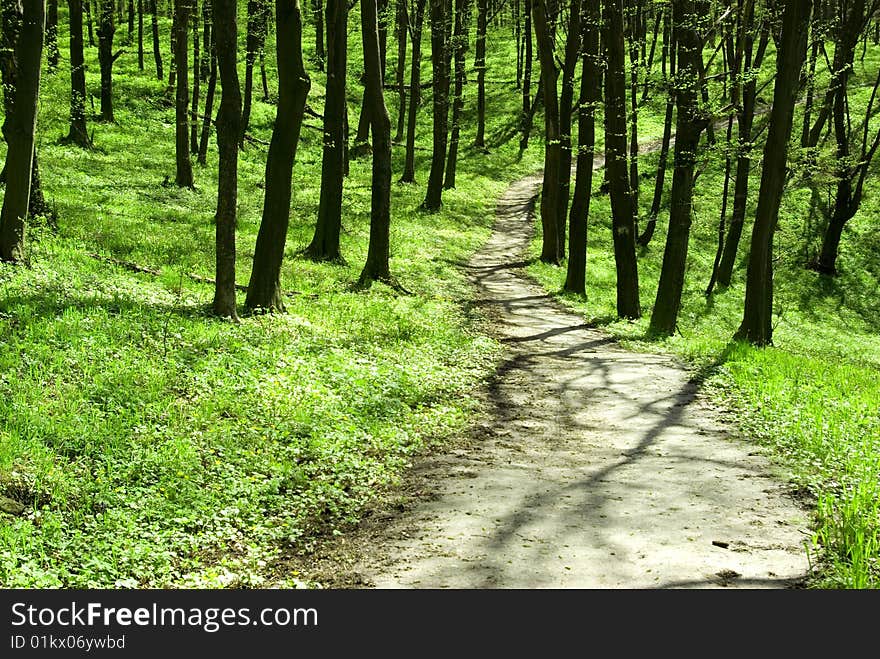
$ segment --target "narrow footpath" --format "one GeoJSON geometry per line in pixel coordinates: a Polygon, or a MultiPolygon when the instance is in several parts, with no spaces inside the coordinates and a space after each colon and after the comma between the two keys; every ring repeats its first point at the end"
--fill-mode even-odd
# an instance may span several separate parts
{"type": "Polygon", "coordinates": [[[601,331],[584,326],[583,319],[559,305],[521,272],[533,225],[532,213],[541,178],[529,177],[512,184],[499,202],[493,236],[467,267],[478,290],[478,306],[505,347],[504,359],[483,396],[485,419],[460,448],[419,462],[412,503],[367,522],[357,543],[359,551],[343,584],[383,588],[797,588],[809,570],[804,544],[809,515],[772,476],[767,462],[754,447],[728,434],[720,415],[700,392],[687,368],[670,356],[625,351],[601,331]]]}

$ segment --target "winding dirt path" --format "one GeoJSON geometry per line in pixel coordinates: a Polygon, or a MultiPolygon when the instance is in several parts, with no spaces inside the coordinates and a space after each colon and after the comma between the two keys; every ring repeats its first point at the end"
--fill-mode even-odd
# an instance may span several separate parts
{"type": "Polygon", "coordinates": [[[520,271],[532,229],[531,214],[541,178],[531,177],[515,182],[499,201],[493,237],[468,265],[483,309],[506,349],[503,361],[485,393],[485,421],[459,450],[426,459],[417,466],[416,503],[372,520],[360,541],[360,556],[351,567],[359,584],[384,588],[515,588],[792,587],[804,580],[808,567],[803,541],[808,515],[770,474],[767,462],[744,442],[727,435],[718,413],[704,400],[685,367],[669,356],[624,351],[602,332],[585,326],[582,319],[559,305],[520,271]]]}

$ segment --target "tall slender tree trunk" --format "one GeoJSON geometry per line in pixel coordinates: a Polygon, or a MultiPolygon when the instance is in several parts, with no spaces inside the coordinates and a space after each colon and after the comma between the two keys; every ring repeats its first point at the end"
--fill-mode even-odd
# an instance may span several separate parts
{"type": "Polygon", "coordinates": [[[581,0],[572,0],[569,7],[569,22],[562,71],[562,80],[559,107],[560,155],[559,176],[559,198],[557,222],[557,242],[558,258],[561,262],[565,255],[566,229],[570,191],[572,152],[572,108],[574,96],[574,80],[575,70],[581,51],[581,0]]]}
{"type": "Polygon", "coordinates": [[[163,65],[161,52],[157,11],[157,0],[151,0],[151,21],[153,48],[157,77],[160,81],[164,79],[163,65]]]}
{"type": "Polygon", "coordinates": [[[778,46],[776,78],[768,135],[765,145],[760,194],[753,228],[747,278],[743,320],[735,337],[757,345],[772,344],[773,266],[772,259],[773,234],[777,225],[779,208],[785,183],[787,154],[801,69],[805,59],[807,35],[812,0],[791,0],[785,4],[782,22],[782,32],[778,46]]]}
{"type": "Polygon", "coordinates": [[[143,0],[138,0],[137,7],[137,13],[138,25],[137,29],[138,51],[138,67],[141,72],[145,69],[144,56],[144,15],[143,0]]]}
{"type": "Polygon", "coordinates": [[[218,63],[215,32],[212,27],[210,40],[208,49],[210,53],[210,69],[205,104],[205,108],[198,154],[197,162],[202,165],[207,165],[207,153],[213,114],[213,107],[218,76],[218,63]]]}
{"type": "Polygon", "coordinates": [[[50,73],[55,71],[58,66],[60,55],[58,43],[58,0],[48,0],[46,12],[45,46],[47,54],[47,59],[48,69],[50,73]]]}
{"type": "Polygon", "coordinates": [[[71,88],[70,119],[70,128],[66,140],[83,148],[91,148],[92,144],[87,129],[85,105],[86,99],[86,88],[83,33],[83,0],[68,0],[70,33],[69,47],[70,53],[71,88]]]}
{"type": "Polygon", "coordinates": [[[400,182],[415,183],[415,141],[418,110],[421,104],[421,46],[423,27],[424,11],[426,0],[415,0],[414,5],[415,15],[411,17],[412,34],[412,63],[410,77],[410,95],[408,113],[405,158],[404,170],[400,182]]]}
{"type": "Polygon", "coordinates": [[[21,22],[15,46],[16,76],[12,114],[6,118],[3,131],[8,145],[5,167],[6,177],[6,190],[0,215],[0,260],[12,262],[23,262],[25,258],[26,222],[30,202],[34,161],[34,150],[40,83],[40,65],[43,51],[46,11],[45,0],[29,0],[21,3],[21,22]]]}
{"type": "Polygon", "coordinates": [[[194,187],[194,181],[190,154],[189,133],[189,111],[188,50],[188,23],[191,10],[191,0],[175,0],[175,10],[174,29],[176,34],[175,45],[175,59],[177,71],[176,96],[176,184],[181,187],[194,187]]]}
{"type": "Polygon", "coordinates": [[[658,288],[649,328],[650,334],[667,336],[675,333],[683,291],[690,232],[693,215],[693,187],[694,169],[701,132],[709,122],[699,115],[697,95],[700,84],[700,58],[701,40],[698,31],[702,22],[693,0],[672,0],[673,27],[678,55],[678,66],[676,92],[677,114],[669,226],[658,288]]]}
{"type": "Polygon", "coordinates": [[[532,0],[524,0],[524,23],[523,34],[524,46],[523,69],[522,98],[522,105],[520,123],[521,136],[519,149],[521,154],[526,150],[530,136],[531,124],[531,80],[533,56],[532,35],[532,0]]]}
{"type": "Polygon", "coordinates": [[[302,19],[298,0],[276,0],[276,36],[279,95],[276,118],[267,158],[263,214],[256,242],[253,264],[246,301],[247,309],[258,308],[284,310],[280,280],[280,275],[289,221],[292,175],[305,107],[311,81],[305,70],[302,55],[302,19]]]}
{"type": "Polygon", "coordinates": [[[661,53],[664,82],[667,92],[664,126],[655,181],[655,185],[649,217],[644,230],[638,239],[638,244],[644,247],[648,245],[653,237],[656,229],[657,218],[659,214],[665,185],[665,177],[671,140],[673,117],[675,106],[675,98],[672,83],[676,65],[674,34],[672,29],[671,12],[667,10],[664,14],[664,40],[661,53]]]}
{"type": "Polygon", "coordinates": [[[399,142],[403,140],[406,121],[406,115],[407,99],[405,83],[407,44],[407,39],[409,28],[407,5],[407,0],[397,0],[397,30],[398,44],[397,59],[396,82],[398,90],[399,103],[396,133],[392,142],[399,142]]]}
{"type": "Polygon", "coordinates": [[[342,261],[340,242],[344,172],[344,115],[347,111],[345,100],[346,89],[348,12],[347,0],[326,0],[327,58],[326,64],[327,80],[323,120],[323,151],[320,194],[317,220],[313,239],[305,251],[306,256],[317,261],[342,261]]]}
{"type": "Polygon", "coordinates": [[[476,0],[477,8],[477,25],[475,51],[475,67],[477,74],[477,123],[476,136],[474,145],[478,149],[486,151],[485,138],[485,119],[486,109],[485,76],[487,67],[486,62],[486,37],[488,13],[488,0],[476,0]]]}
{"type": "Polygon", "coordinates": [[[115,31],[114,0],[100,0],[100,20],[98,29],[99,47],[99,62],[101,78],[101,120],[108,122],[114,122],[112,78],[112,69],[115,58],[113,54],[113,40],[115,31]]]}
{"type": "Polygon", "coordinates": [[[238,147],[242,102],[237,67],[238,37],[236,0],[213,0],[213,29],[215,37],[217,61],[222,87],[221,97],[217,121],[217,139],[219,151],[218,201],[215,219],[216,231],[216,268],[213,310],[219,316],[237,319],[235,278],[238,169],[238,147]]]}
{"type": "Polygon", "coordinates": [[[467,24],[469,19],[468,10],[469,0],[455,0],[455,24],[452,45],[455,63],[454,68],[455,76],[452,113],[452,124],[447,161],[445,170],[444,189],[455,189],[455,184],[460,136],[461,124],[461,119],[464,103],[464,85],[466,81],[466,63],[465,59],[468,43],[468,37],[467,24]]]}
{"type": "Polygon", "coordinates": [[[86,21],[88,30],[89,44],[90,48],[95,46],[94,35],[93,22],[91,8],[92,0],[85,0],[85,5],[86,21]]]}
{"type": "Polygon", "coordinates": [[[436,211],[441,208],[444,171],[447,153],[450,75],[449,74],[449,45],[448,30],[449,0],[430,0],[433,86],[433,125],[432,158],[425,199],[422,206],[425,210],[436,211]]]}
{"type": "Polygon", "coordinates": [[[393,283],[390,272],[389,260],[390,252],[390,212],[391,158],[390,120],[384,100],[376,0],[361,0],[361,20],[365,76],[365,81],[373,141],[372,162],[371,210],[370,234],[367,258],[359,279],[359,286],[367,287],[374,281],[393,283]]]}
{"type": "Polygon", "coordinates": [[[601,66],[599,52],[600,0],[584,0],[582,4],[581,30],[582,40],[582,68],[578,117],[578,137],[579,143],[575,186],[569,218],[570,231],[567,272],[564,290],[582,295],[586,295],[587,239],[595,144],[595,110],[601,100],[601,66]]]}
{"type": "MultiPolygon", "coordinates": [[[[325,31],[324,22],[324,9],[322,4],[323,0],[312,0],[312,7],[315,29],[315,64],[318,70],[323,71],[326,57],[324,41],[324,35],[325,31]]],[[[329,23],[327,28],[329,31],[329,23]]]]}
{"type": "Polygon", "coordinates": [[[635,319],[641,316],[635,243],[636,209],[631,191],[627,160],[627,132],[624,31],[623,20],[623,0],[606,0],[603,10],[604,26],[603,34],[605,46],[607,66],[605,74],[605,137],[606,163],[612,212],[612,228],[617,280],[617,312],[619,317],[635,319]]]}
{"type": "Polygon", "coordinates": [[[192,72],[193,78],[190,135],[190,152],[194,154],[198,154],[199,144],[199,136],[198,115],[200,96],[200,41],[199,24],[197,6],[197,0],[192,0],[193,4],[191,16],[192,21],[193,43],[193,61],[192,72]]]}

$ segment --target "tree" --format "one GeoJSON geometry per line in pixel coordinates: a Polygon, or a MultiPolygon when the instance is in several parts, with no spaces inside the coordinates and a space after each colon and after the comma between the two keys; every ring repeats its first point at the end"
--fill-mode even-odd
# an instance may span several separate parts
{"type": "Polygon", "coordinates": [[[361,24],[365,78],[365,102],[369,104],[369,114],[373,141],[371,183],[371,210],[370,233],[367,257],[357,285],[364,288],[369,287],[374,280],[393,284],[389,263],[390,250],[391,142],[390,119],[384,99],[376,0],[361,0],[361,24]]]}
{"type": "Polygon", "coordinates": [[[426,195],[422,207],[429,211],[436,211],[441,208],[443,183],[448,137],[448,120],[450,77],[449,64],[449,0],[430,0],[433,85],[433,126],[432,157],[426,195]]]}
{"type": "Polygon", "coordinates": [[[559,103],[557,87],[558,69],[555,62],[555,49],[551,27],[551,19],[548,15],[545,0],[532,0],[533,21],[541,69],[545,124],[545,153],[540,211],[543,234],[540,259],[544,262],[558,264],[563,250],[558,221],[561,203],[560,194],[561,142],[559,118],[559,103]]]}
{"type": "Polygon", "coordinates": [[[263,213],[256,243],[252,270],[245,304],[248,309],[284,310],[280,276],[289,221],[291,193],[291,179],[306,103],[311,81],[305,70],[302,55],[302,18],[298,0],[276,0],[276,40],[279,95],[276,117],[267,158],[263,213]]]}
{"type": "Polygon", "coordinates": [[[193,173],[190,154],[189,117],[188,44],[188,25],[191,8],[191,0],[175,0],[175,9],[174,28],[176,36],[175,43],[175,59],[177,71],[176,94],[176,184],[181,187],[194,187],[193,173]]]}
{"type": "MultiPolygon", "coordinates": [[[[31,191],[31,182],[34,166],[34,149],[40,81],[40,64],[43,50],[46,8],[45,0],[24,0],[21,4],[20,25],[15,43],[16,79],[12,112],[4,124],[4,132],[8,145],[5,167],[6,187],[0,219],[0,260],[21,263],[25,258],[25,234],[31,191]]],[[[8,25],[4,19],[4,32],[8,25]]]]}
{"type": "Polygon", "coordinates": [[[452,125],[444,181],[443,185],[445,189],[455,189],[455,182],[461,126],[461,117],[464,104],[464,87],[466,80],[466,63],[465,58],[468,45],[468,31],[467,27],[470,16],[468,12],[469,0],[456,0],[453,38],[451,46],[454,54],[454,69],[455,75],[452,113],[452,125]]]}
{"type": "Polygon", "coordinates": [[[627,129],[625,97],[623,7],[623,0],[606,0],[603,12],[604,23],[603,36],[606,51],[607,67],[605,78],[605,134],[606,166],[612,210],[612,225],[617,281],[617,313],[620,318],[639,318],[641,314],[639,296],[637,263],[635,253],[635,233],[637,209],[634,204],[627,165],[627,129]]]}
{"type": "Polygon", "coordinates": [[[157,0],[151,0],[150,10],[154,59],[156,67],[157,77],[160,81],[164,79],[163,66],[160,44],[159,33],[157,10],[157,0]]]}
{"type": "Polygon", "coordinates": [[[47,6],[45,40],[45,46],[47,53],[47,57],[48,69],[50,73],[55,71],[58,66],[60,55],[58,43],[58,0],[48,0],[47,6]]]}
{"type": "Polygon", "coordinates": [[[216,234],[216,260],[215,293],[212,308],[216,315],[237,319],[235,276],[236,247],[235,239],[237,208],[238,168],[238,148],[242,102],[237,67],[238,37],[236,0],[213,0],[214,30],[218,66],[222,89],[217,121],[217,138],[219,153],[218,199],[215,218],[216,234]]]}
{"type": "Polygon", "coordinates": [[[305,251],[306,256],[317,261],[342,261],[340,250],[340,241],[343,183],[344,179],[344,115],[347,111],[346,98],[348,7],[347,0],[326,0],[327,56],[326,63],[327,81],[323,121],[323,149],[321,187],[317,222],[313,239],[305,251]]]}
{"type": "Polygon", "coordinates": [[[70,111],[70,128],[66,140],[83,148],[91,148],[92,144],[87,129],[85,106],[86,96],[86,87],[83,34],[83,0],[68,0],[70,32],[69,48],[70,52],[71,96],[70,111]]]}
{"type": "Polygon", "coordinates": [[[655,335],[670,335],[674,333],[681,304],[690,232],[693,216],[693,189],[694,169],[700,136],[708,121],[698,108],[697,94],[701,84],[700,65],[701,40],[698,31],[700,20],[694,0],[672,0],[673,26],[678,57],[678,68],[675,78],[675,93],[677,108],[676,132],[669,226],[657,294],[648,331],[655,335]]]}
{"type": "Polygon", "coordinates": [[[758,345],[772,344],[773,263],[772,258],[773,235],[778,221],[778,213],[786,177],[786,161],[801,70],[805,59],[807,34],[812,0],[791,0],[785,4],[782,20],[782,32],[779,40],[773,102],[767,139],[765,145],[760,191],[751,240],[751,248],[748,266],[743,320],[734,337],[758,345]]]}
{"type": "Polygon", "coordinates": [[[415,139],[418,109],[421,103],[421,48],[424,12],[426,0],[414,0],[411,6],[410,23],[412,46],[412,61],[410,77],[410,95],[408,112],[404,170],[400,181],[406,183],[415,183],[415,139]]]}
{"type": "Polygon", "coordinates": [[[477,72],[477,127],[474,145],[477,149],[485,151],[485,124],[486,104],[485,93],[486,55],[486,37],[488,13],[488,0],[476,0],[477,8],[477,22],[475,52],[475,68],[477,72]]]}
{"type": "Polygon", "coordinates": [[[114,62],[124,51],[120,50],[114,55],[113,50],[113,42],[115,31],[115,13],[113,0],[98,0],[100,9],[98,29],[98,55],[101,79],[101,120],[108,122],[114,122],[112,78],[112,70],[114,62]]]}
{"type": "Polygon", "coordinates": [[[582,69],[578,107],[578,144],[577,165],[574,193],[569,218],[570,233],[567,272],[564,290],[582,295],[586,294],[587,231],[591,196],[595,139],[595,110],[601,99],[601,63],[599,57],[600,0],[583,0],[580,24],[582,43],[582,69]]]}
{"type": "Polygon", "coordinates": [[[838,20],[834,32],[835,44],[830,87],[832,124],[836,147],[836,190],[819,254],[810,265],[819,272],[830,275],[836,274],[838,253],[844,227],[859,209],[864,191],[864,184],[870,164],[880,143],[880,132],[873,141],[869,141],[869,123],[873,113],[877,90],[876,83],[865,112],[861,130],[853,127],[848,92],[848,85],[852,71],[856,44],[860,35],[864,33],[876,4],[869,8],[864,0],[851,0],[840,4],[838,20]]]}
{"type": "Polygon", "coordinates": [[[268,6],[265,0],[249,0],[247,6],[247,27],[245,73],[245,85],[243,101],[243,113],[241,129],[241,142],[243,145],[245,134],[249,126],[252,105],[253,87],[253,72],[257,57],[264,48],[268,27],[268,6]]]}

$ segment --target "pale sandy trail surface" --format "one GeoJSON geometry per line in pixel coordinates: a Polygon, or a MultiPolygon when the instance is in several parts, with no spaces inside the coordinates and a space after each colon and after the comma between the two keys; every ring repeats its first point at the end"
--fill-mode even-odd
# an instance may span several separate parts
{"type": "Polygon", "coordinates": [[[531,176],[512,185],[500,201],[493,236],[467,267],[478,290],[478,306],[505,347],[503,362],[485,392],[485,419],[460,449],[419,462],[415,502],[367,522],[356,545],[361,549],[338,584],[398,588],[589,588],[718,587],[775,588],[797,586],[806,576],[808,565],[804,544],[809,515],[771,475],[767,461],[743,440],[728,436],[718,413],[712,409],[684,366],[668,356],[623,351],[601,331],[584,327],[582,318],[558,305],[520,271],[533,224],[529,214],[541,179],[531,176]]]}

